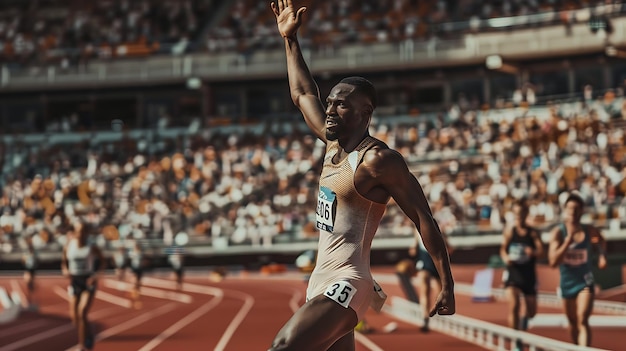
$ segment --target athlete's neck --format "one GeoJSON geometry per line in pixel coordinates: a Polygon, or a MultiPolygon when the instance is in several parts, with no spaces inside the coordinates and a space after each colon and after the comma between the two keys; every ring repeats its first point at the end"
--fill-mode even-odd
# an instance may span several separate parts
{"type": "Polygon", "coordinates": [[[361,143],[365,138],[369,136],[367,130],[362,134],[354,134],[345,138],[339,138],[338,143],[340,147],[338,154],[341,158],[342,152],[348,154],[356,149],[361,143]],[[355,136],[360,135],[357,137],[355,136]]]}

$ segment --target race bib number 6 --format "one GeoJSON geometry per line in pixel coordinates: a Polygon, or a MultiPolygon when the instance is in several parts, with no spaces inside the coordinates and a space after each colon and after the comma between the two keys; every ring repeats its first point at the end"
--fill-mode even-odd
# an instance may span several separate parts
{"type": "Polygon", "coordinates": [[[333,300],[345,308],[348,308],[350,302],[357,290],[353,285],[346,281],[340,281],[334,283],[327,287],[326,291],[324,293],[325,296],[333,300]]]}

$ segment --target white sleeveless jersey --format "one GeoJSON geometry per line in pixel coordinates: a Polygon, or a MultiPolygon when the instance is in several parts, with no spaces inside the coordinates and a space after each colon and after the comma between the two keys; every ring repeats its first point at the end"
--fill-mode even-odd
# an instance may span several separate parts
{"type": "Polygon", "coordinates": [[[66,252],[68,263],[69,275],[91,275],[94,271],[94,263],[95,257],[92,251],[92,245],[87,245],[82,247],[78,247],[78,240],[72,239],[68,244],[66,252]]]}

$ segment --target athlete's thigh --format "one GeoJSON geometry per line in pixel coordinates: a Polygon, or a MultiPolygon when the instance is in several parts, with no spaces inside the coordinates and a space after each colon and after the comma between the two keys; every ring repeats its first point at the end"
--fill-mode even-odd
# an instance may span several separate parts
{"type": "Polygon", "coordinates": [[[432,275],[431,275],[429,271],[425,270],[418,270],[417,275],[417,281],[420,287],[424,289],[430,289],[430,283],[432,275]]]}
{"type": "Polygon", "coordinates": [[[509,285],[510,286],[506,286],[505,291],[505,295],[509,304],[509,306],[515,307],[519,306],[520,301],[519,300],[520,291],[517,287],[509,285]]]}
{"type": "Polygon", "coordinates": [[[355,349],[355,343],[354,330],[352,330],[352,331],[342,337],[333,344],[327,351],[354,351],[355,349]]]}
{"type": "Polygon", "coordinates": [[[95,289],[93,290],[86,290],[81,293],[79,301],[78,310],[78,311],[83,318],[87,317],[87,314],[92,304],[95,293],[95,289]]]}
{"type": "Polygon", "coordinates": [[[531,318],[535,316],[536,315],[537,307],[537,299],[536,295],[524,295],[526,313],[527,317],[531,318]]]}
{"type": "Polygon", "coordinates": [[[306,303],[298,310],[294,314],[279,332],[274,341],[273,345],[276,350],[282,350],[315,351],[326,350],[339,339],[353,330],[358,321],[355,311],[350,308],[345,308],[334,301],[328,298],[323,295],[319,295],[306,303]],[[289,347],[281,347],[281,345],[289,347]]]}
{"type": "Polygon", "coordinates": [[[563,301],[564,312],[565,312],[567,318],[572,325],[576,323],[577,317],[577,302],[576,298],[564,298],[563,301]]]}
{"type": "Polygon", "coordinates": [[[588,321],[593,309],[594,295],[590,288],[586,288],[579,292],[576,298],[577,304],[577,308],[576,313],[579,321],[588,321]]]}

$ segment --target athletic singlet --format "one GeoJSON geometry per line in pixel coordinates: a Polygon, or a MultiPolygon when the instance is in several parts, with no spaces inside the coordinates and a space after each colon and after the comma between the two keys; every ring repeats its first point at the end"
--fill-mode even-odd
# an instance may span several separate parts
{"type": "Polygon", "coordinates": [[[520,287],[528,287],[531,289],[535,287],[536,281],[536,260],[534,255],[528,256],[525,251],[527,247],[535,249],[535,243],[531,234],[535,229],[526,227],[527,231],[526,235],[521,235],[517,232],[517,228],[514,227],[512,231],[512,237],[507,249],[507,253],[512,263],[507,268],[507,276],[506,283],[520,287]]]}
{"type": "Polygon", "coordinates": [[[36,253],[33,251],[34,252],[27,251],[24,255],[24,265],[27,270],[33,270],[37,268],[37,265],[38,261],[36,253]]]}
{"type": "Polygon", "coordinates": [[[129,253],[130,262],[131,268],[136,269],[141,269],[142,267],[142,261],[143,255],[141,251],[133,249],[129,253]]]}
{"type": "Polygon", "coordinates": [[[73,276],[78,276],[91,275],[94,270],[94,263],[95,257],[92,251],[92,246],[88,244],[79,248],[77,239],[72,239],[68,244],[66,255],[68,262],[68,266],[69,274],[73,276]]]}
{"type": "MultiPolygon", "coordinates": [[[[560,284],[561,296],[564,298],[573,298],[582,290],[588,287],[593,287],[594,283],[594,279],[592,271],[592,267],[590,258],[591,254],[591,241],[586,225],[581,225],[585,235],[583,240],[579,243],[572,243],[566,251],[562,262],[559,267],[560,269],[560,284]]],[[[564,239],[567,234],[567,229],[564,224],[561,224],[561,232],[564,239]]]]}
{"type": "Polygon", "coordinates": [[[352,308],[356,312],[358,319],[362,319],[374,295],[380,288],[375,288],[370,268],[370,246],[387,204],[372,202],[358,193],[354,185],[354,176],[356,168],[361,162],[366,151],[377,145],[385,146],[381,141],[368,136],[344,159],[337,164],[332,162],[340,147],[336,141],[328,142],[319,184],[319,191],[316,215],[316,226],[320,231],[316,264],[310,278],[307,293],[307,300],[322,294],[334,300],[343,306],[352,308]]]}

